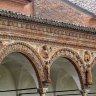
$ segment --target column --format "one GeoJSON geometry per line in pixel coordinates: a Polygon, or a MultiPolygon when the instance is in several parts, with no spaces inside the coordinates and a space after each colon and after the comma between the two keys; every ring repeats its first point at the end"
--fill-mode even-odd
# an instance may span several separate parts
{"type": "Polygon", "coordinates": [[[88,96],[89,90],[87,89],[83,89],[82,94],[82,96],[88,96]]]}
{"type": "Polygon", "coordinates": [[[41,88],[37,91],[39,91],[40,96],[46,96],[46,92],[48,91],[48,88],[41,88]]]}

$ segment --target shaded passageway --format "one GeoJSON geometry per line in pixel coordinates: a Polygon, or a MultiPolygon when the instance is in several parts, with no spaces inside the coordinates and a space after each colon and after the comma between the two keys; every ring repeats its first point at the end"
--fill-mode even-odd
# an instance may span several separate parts
{"type": "Polygon", "coordinates": [[[76,70],[74,66],[73,67],[73,62],[72,62],[69,60],[65,58],[61,57],[59,57],[59,58],[55,60],[51,66],[51,76],[52,82],[48,89],[49,93],[47,93],[47,96],[75,96],[73,95],[77,96],[75,95],[79,96],[82,96],[79,90],[81,90],[81,86],[77,71],[76,70]]]}
{"type": "Polygon", "coordinates": [[[39,94],[37,92],[37,89],[39,86],[36,74],[34,68],[33,69],[32,65],[26,57],[27,56],[22,55],[24,54],[18,53],[12,53],[10,54],[3,59],[5,60],[3,60],[1,65],[0,66],[0,91],[3,91],[1,92],[0,92],[0,96],[33,96],[30,94],[26,95],[26,93],[36,93],[36,94],[32,95],[34,96],[39,96],[39,94]]]}
{"type": "Polygon", "coordinates": [[[93,83],[89,89],[89,93],[88,96],[95,96],[96,94],[96,63],[93,67],[92,72],[92,77],[93,83]]]}

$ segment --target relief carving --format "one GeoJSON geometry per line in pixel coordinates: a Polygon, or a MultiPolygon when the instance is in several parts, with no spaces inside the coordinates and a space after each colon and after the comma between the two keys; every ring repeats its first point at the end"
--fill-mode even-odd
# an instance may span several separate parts
{"type": "Polygon", "coordinates": [[[90,65],[88,65],[86,71],[86,84],[88,85],[92,85],[93,81],[92,80],[92,70],[90,69],[92,69],[90,65]]]}
{"type": "Polygon", "coordinates": [[[34,66],[37,71],[36,71],[39,76],[38,79],[39,77],[40,82],[45,80],[44,72],[43,71],[43,67],[42,63],[43,63],[40,57],[39,58],[39,54],[35,51],[33,47],[32,48],[29,44],[22,42],[13,42],[15,43],[11,43],[4,47],[0,52],[0,58],[1,56],[0,60],[0,64],[2,62],[5,57],[13,52],[18,52],[22,53],[27,57],[29,58],[27,59],[31,59],[30,60],[34,66]]]}
{"type": "Polygon", "coordinates": [[[49,54],[51,47],[50,49],[47,45],[43,45],[40,51],[40,54],[41,56],[44,60],[45,65],[44,68],[45,73],[46,77],[45,83],[46,82],[47,83],[51,82],[50,75],[50,67],[49,58],[49,54]]]}
{"type": "Polygon", "coordinates": [[[46,45],[42,46],[42,47],[40,51],[40,55],[44,58],[42,59],[48,59],[49,57],[48,49],[47,45],[46,45]]]}
{"type": "Polygon", "coordinates": [[[90,52],[86,51],[85,50],[84,56],[84,60],[86,63],[90,62],[91,58],[91,56],[90,52]]]}
{"type": "Polygon", "coordinates": [[[49,62],[46,61],[45,64],[45,68],[44,66],[46,78],[45,82],[48,83],[52,82],[51,81],[50,74],[50,66],[49,62]]]}
{"type": "Polygon", "coordinates": [[[50,62],[51,66],[53,62],[57,59],[58,59],[58,57],[62,56],[66,58],[67,58],[73,62],[72,64],[75,66],[76,70],[78,70],[80,78],[82,83],[81,82],[82,89],[84,87],[85,81],[85,77],[83,65],[84,63],[82,59],[79,54],[75,51],[71,49],[67,48],[63,48],[61,49],[60,49],[56,51],[55,51],[50,60],[50,62]]]}

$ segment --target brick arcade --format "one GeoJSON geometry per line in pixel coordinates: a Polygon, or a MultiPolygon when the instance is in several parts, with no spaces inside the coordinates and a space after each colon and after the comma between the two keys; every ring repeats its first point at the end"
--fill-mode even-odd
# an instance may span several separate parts
{"type": "Polygon", "coordinates": [[[37,96],[73,96],[77,94],[79,96],[92,96],[96,94],[95,89],[96,91],[96,86],[95,82],[96,80],[95,76],[96,74],[95,70],[96,66],[96,27],[95,29],[96,23],[96,15],[93,13],[81,8],[81,9],[73,4],[69,1],[65,0],[58,0],[60,1],[54,0],[41,0],[8,0],[0,0],[0,57],[0,96],[37,96]]]}

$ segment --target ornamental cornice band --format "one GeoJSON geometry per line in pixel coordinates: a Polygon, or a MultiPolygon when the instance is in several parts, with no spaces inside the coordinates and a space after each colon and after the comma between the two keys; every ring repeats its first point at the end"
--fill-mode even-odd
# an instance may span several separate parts
{"type": "Polygon", "coordinates": [[[1,17],[0,22],[0,27],[2,31],[3,25],[5,29],[6,28],[5,30],[9,30],[7,29],[14,30],[19,30],[20,32],[20,29],[23,34],[26,29],[27,33],[27,34],[31,34],[40,33],[48,35],[51,37],[52,36],[56,36],[54,37],[59,36],[68,36],[74,38],[78,38],[76,39],[81,38],[87,39],[96,40],[96,36],[94,36],[94,35],[81,32],[78,32],[66,29],[60,28],[50,27],[38,24],[34,24],[21,22],[13,20],[2,19],[1,17]]]}
{"type": "MultiPolygon", "coordinates": [[[[36,37],[36,38],[34,38],[32,37],[31,39],[30,37],[25,37],[25,35],[22,35],[22,36],[15,36],[10,34],[9,36],[4,34],[0,34],[0,38],[1,38],[1,40],[16,40],[17,41],[19,40],[20,41],[21,40],[21,41],[26,41],[26,42],[33,42],[33,43],[42,43],[42,44],[56,45],[56,46],[66,46],[66,47],[72,47],[72,48],[88,49],[88,50],[90,49],[96,51],[96,46],[94,45],[95,44],[95,42],[93,44],[89,45],[88,43],[85,42],[82,42],[82,43],[78,44],[78,42],[77,43],[76,42],[71,42],[71,41],[70,42],[65,42],[66,40],[64,40],[61,42],[61,41],[57,41],[53,39],[52,40],[44,38],[43,39],[38,37],[38,38],[36,37]],[[78,46],[77,46],[78,45],[78,46]]],[[[34,36],[35,37],[35,36],[34,36]]],[[[92,42],[91,42],[92,43],[92,42]]]]}
{"type": "MultiPolygon", "coordinates": [[[[28,37],[25,39],[28,40],[30,38],[31,41],[32,37],[31,39],[30,36],[33,37],[34,34],[34,39],[33,41],[35,40],[38,41],[38,40],[35,39],[38,37],[35,38],[35,36],[39,35],[38,36],[41,37],[40,34],[42,33],[43,38],[43,39],[42,38],[40,38],[39,38],[40,40],[39,41],[43,40],[42,41],[43,42],[45,42],[47,39],[48,43],[51,39],[51,44],[52,42],[55,43],[58,43],[56,42],[53,42],[55,37],[56,38],[62,38],[63,41],[63,39],[65,40],[67,39],[72,41],[74,44],[75,47],[76,42],[75,42],[74,41],[76,41],[78,42],[78,40],[81,41],[81,44],[80,44],[82,47],[82,42],[85,43],[84,42],[86,43],[84,45],[83,43],[84,47],[89,42],[91,42],[90,45],[91,43],[90,47],[94,45],[93,49],[94,47],[95,49],[96,36],[91,34],[76,32],[75,31],[73,32],[72,30],[64,29],[60,28],[62,29],[60,29],[53,27],[50,28],[47,26],[37,24],[33,24],[29,23],[28,22],[23,24],[23,22],[16,21],[12,20],[1,19],[0,21],[0,25],[1,33],[0,33],[2,36],[2,33],[4,37],[5,37],[4,33],[5,34],[6,33],[6,36],[7,36],[10,34],[8,32],[5,32],[3,33],[4,32],[2,31],[10,30],[11,33],[10,33],[11,38],[10,36],[10,39],[13,39],[17,37],[21,39],[23,35],[23,40],[26,33],[27,32],[28,37]],[[11,34],[16,31],[16,35],[15,32],[14,35],[11,34]],[[47,37],[46,40],[44,38],[47,37]],[[19,34],[18,32],[19,30],[19,34]],[[8,33],[8,35],[7,34],[8,33]]],[[[55,41],[57,41],[56,39],[55,41]]],[[[73,45],[72,43],[71,45],[73,45]]]]}
{"type": "Polygon", "coordinates": [[[19,14],[15,12],[15,13],[11,11],[4,10],[0,10],[0,16],[7,17],[7,18],[11,18],[21,20],[26,20],[28,22],[34,22],[40,24],[38,23],[43,24],[59,27],[66,28],[77,30],[80,30],[84,32],[84,31],[90,33],[94,33],[95,34],[96,33],[96,29],[95,28],[91,28],[80,26],[75,25],[62,22],[55,21],[44,19],[37,17],[28,16],[21,14],[19,14]]]}

